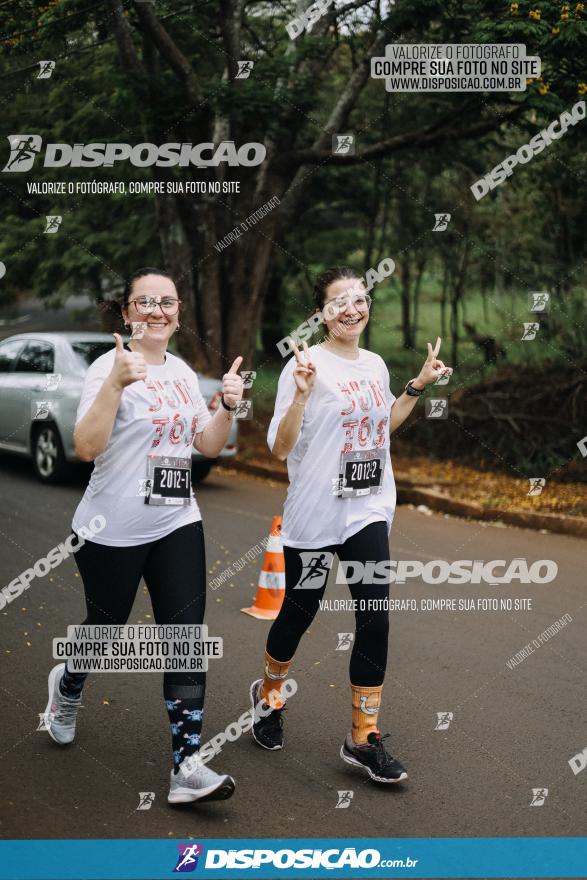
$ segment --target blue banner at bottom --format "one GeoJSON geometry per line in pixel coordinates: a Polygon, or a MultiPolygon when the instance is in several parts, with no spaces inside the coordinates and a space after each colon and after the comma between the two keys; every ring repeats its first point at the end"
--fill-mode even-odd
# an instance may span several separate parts
{"type": "Polygon", "coordinates": [[[25,840],[0,841],[0,880],[157,880],[185,874],[208,878],[313,878],[444,878],[587,878],[587,838],[564,838],[418,838],[290,839],[124,840],[25,840]]]}

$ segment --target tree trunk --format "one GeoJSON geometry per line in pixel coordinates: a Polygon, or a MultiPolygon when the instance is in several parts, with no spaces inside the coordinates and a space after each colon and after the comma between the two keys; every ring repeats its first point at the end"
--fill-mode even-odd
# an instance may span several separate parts
{"type": "Polygon", "coordinates": [[[401,308],[403,345],[404,349],[412,351],[414,348],[414,343],[412,331],[410,300],[411,290],[411,267],[409,255],[404,253],[400,270],[401,288],[401,308]]]}

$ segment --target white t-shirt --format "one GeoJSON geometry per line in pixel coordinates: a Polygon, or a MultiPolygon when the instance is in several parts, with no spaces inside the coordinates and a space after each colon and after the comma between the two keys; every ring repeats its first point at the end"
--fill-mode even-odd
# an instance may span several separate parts
{"type": "MultiPolygon", "coordinates": [[[[89,540],[110,546],[131,546],[156,540],[185,525],[202,519],[192,491],[190,506],[158,506],[146,504],[145,497],[139,494],[147,476],[147,458],[148,454],[190,458],[195,434],[202,432],[212,417],[201,394],[196,373],[179,358],[167,351],[165,364],[159,365],[147,364],[147,378],[133,383],[124,388],[112,432],[105,451],[97,457],[88,487],[73,517],[72,527],[75,532],[82,526],[87,527],[94,516],[101,515],[106,519],[106,526],[89,540]]],[[[87,371],[75,423],[83,418],[113,367],[115,348],[95,360],[87,371]]]]}
{"type": "MultiPolygon", "coordinates": [[[[390,409],[396,398],[390,391],[388,371],[381,356],[360,348],[357,361],[343,358],[327,350],[320,344],[309,348],[312,361],[316,366],[316,382],[305,407],[300,434],[287,460],[290,483],[283,513],[282,537],[284,544],[292,547],[314,549],[341,543],[370,523],[377,521],[386,521],[390,530],[395,510],[396,492],[390,457],[390,409]],[[385,450],[385,464],[380,494],[343,498],[333,494],[339,477],[342,451],[363,451],[375,448],[385,450]]],[[[295,361],[293,356],[283,369],[279,381],[274,414],[268,430],[268,446],[273,449],[279,423],[293,401],[296,387],[293,372],[295,361]]]]}

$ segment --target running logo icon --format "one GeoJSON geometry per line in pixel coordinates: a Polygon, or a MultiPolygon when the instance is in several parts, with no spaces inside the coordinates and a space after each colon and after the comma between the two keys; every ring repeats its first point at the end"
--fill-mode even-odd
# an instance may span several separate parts
{"type": "Polygon", "coordinates": [[[55,61],[51,60],[38,61],[40,69],[36,79],[50,78],[55,68],[55,61]]]}
{"type": "Polygon", "coordinates": [[[524,331],[520,341],[531,341],[535,339],[539,328],[539,323],[537,322],[528,323],[524,322],[524,331]]]}
{"type": "Polygon", "coordinates": [[[338,791],[338,801],[335,808],[348,808],[354,795],[354,791],[349,790],[347,791],[338,791]]]}
{"type": "Polygon", "coordinates": [[[425,417],[431,419],[447,419],[448,415],[448,403],[447,399],[442,398],[440,399],[427,399],[425,402],[425,417]]]}
{"type": "Polygon", "coordinates": [[[252,404],[252,400],[241,400],[237,403],[232,415],[234,419],[246,420],[251,419],[253,415],[252,404]]]}
{"type": "Polygon", "coordinates": [[[318,554],[314,551],[304,551],[300,553],[302,561],[302,573],[298,582],[294,588],[297,589],[321,589],[325,586],[334,556],[332,552],[326,551],[318,554]]]}
{"type": "Polygon", "coordinates": [[[37,154],[41,151],[42,139],[39,135],[16,134],[8,136],[11,150],[10,156],[2,172],[20,172],[29,171],[32,167],[37,154]]]}
{"type": "Polygon", "coordinates": [[[135,811],[144,811],[149,810],[154,802],[155,798],[155,792],[139,792],[139,803],[135,811]]]}
{"type": "Polygon", "coordinates": [[[446,730],[449,728],[450,724],[453,719],[454,715],[452,712],[437,712],[437,721],[436,725],[435,730],[446,730]]]}
{"type": "Polygon", "coordinates": [[[542,806],[544,803],[548,794],[548,788],[532,788],[532,799],[529,805],[532,806],[542,806]]]}
{"type": "Polygon", "coordinates": [[[350,134],[335,134],[332,138],[332,152],[336,155],[355,155],[355,150],[354,135],[350,134]]]}
{"type": "Polygon", "coordinates": [[[202,844],[185,844],[178,844],[179,855],[176,866],[173,870],[174,873],[182,873],[193,872],[197,866],[199,857],[203,855],[203,848],[202,844]]]}
{"type": "Polygon", "coordinates": [[[338,643],[336,649],[337,650],[345,651],[350,649],[352,642],[354,637],[352,632],[345,633],[338,633],[338,643]]]}
{"type": "Polygon", "coordinates": [[[44,234],[56,234],[62,221],[62,215],[46,215],[46,226],[44,230],[44,234]]]}
{"type": "Polygon", "coordinates": [[[435,224],[432,231],[437,231],[441,232],[447,229],[451,219],[451,213],[435,213],[435,224]]]}
{"type": "Polygon", "coordinates": [[[237,62],[238,66],[238,71],[236,75],[235,74],[235,79],[248,79],[253,69],[254,65],[254,61],[244,60],[240,60],[237,62]]]}
{"type": "Polygon", "coordinates": [[[545,478],[529,478],[530,486],[527,496],[537,496],[541,495],[542,491],[545,486],[546,480],[545,478]]]}
{"type": "Polygon", "coordinates": [[[529,300],[529,310],[532,312],[545,312],[549,311],[550,301],[550,294],[547,292],[532,292],[528,294],[529,300]]]}

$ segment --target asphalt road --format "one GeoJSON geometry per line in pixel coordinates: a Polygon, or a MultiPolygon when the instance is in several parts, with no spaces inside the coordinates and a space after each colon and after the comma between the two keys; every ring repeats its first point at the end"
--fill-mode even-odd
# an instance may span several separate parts
{"type": "MultiPolygon", "coordinates": [[[[228,745],[211,766],[234,775],[238,790],[229,802],[171,809],[166,802],[171,755],[167,717],[162,700],[160,674],[96,674],[87,682],[75,745],[62,749],[36,728],[47,699],[46,676],[53,663],[50,640],[84,617],[83,593],[72,557],[0,612],[2,665],[0,674],[2,787],[0,835],[5,838],[60,838],[385,836],[580,836],[585,834],[587,770],[574,775],[567,761],[587,747],[585,629],[587,606],[584,543],[578,539],[425,514],[399,507],[391,538],[392,558],[406,560],[548,558],[559,564],[558,578],[548,585],[427,585],[417,581],[392,588],[397,598],[532,598],[531,611],[405,611],[392,614],[390,656],[380,726],[391,733],[392,749],[409,769],[410,781],[401,787],[377,788],[339,758],[339,748],[349,726],[348,652],[337,650],[337,633],[353,630],[352,613],[322,610],[302,642],[292,670],[300,691],[290,702],[286,718],[286,747],[280,753],[263,752],[247,735],[228,745]],[[511,671],[505,662],[567,612],[573,621],[511,671]],[[137,811],[138,792],[154,791],[155,802],[149,811],[137,811]],[[549,788],[544,805],[530,807],[533,788],[549,788]],[[337,791],[353,790],[350,808],[337,809],[337,791]],[[438,712],[454,713],[448,730],[435,730],[438,712]]],[[[248,686],[259,674],[268,625],[239,612],[255,593],[260,557],[209,596],[207,617],[210,633],[224,637],[224,659],[210,664],[203,736],[208,739],[248,708],[248,686]]],[[[37,483],[27,462],[0,457],[2,562],[1,584],[6,584],[68,535],[72,513],[83,490],[83,481],[56,488],[37,483]]],[[[210,576],[214,577],[266,535],[273,515],[281,512],[284,487],[217,471],[197,491],[204,518],[210,576]]],[[[141,590],[129,622],[152,622],[148,600],[141,590]]],[[[329,584],[327,598],[347,598],[346,585],[329,584]]]]}

